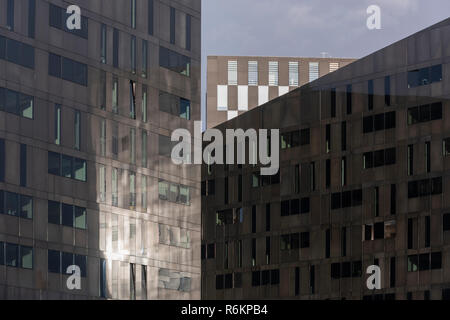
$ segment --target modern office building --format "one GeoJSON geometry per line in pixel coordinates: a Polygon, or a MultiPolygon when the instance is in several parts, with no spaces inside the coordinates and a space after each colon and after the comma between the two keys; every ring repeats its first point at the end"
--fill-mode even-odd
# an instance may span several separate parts
{"type": "Polygon", "coordinates": [[[450,18],[336,71],[220,125],[218,129],[280,129],[280,168],[278,176],[260,176],[260,167],[248,165],[204,165],[202,172],[202,298],[212,299],[450,299],[450,18]],[[381,290],[371,291],[366,287],[367,267],[378,265],[381,271],[381,290]]]}
{"type": "Polygon", "coordinates": [[[0,299],[200,299],[200,167],[175,166],[171,162],[168,151],[171,130],[178,128],[193,130],[193,120],[200,120],[200,30],[201,0],[170,1],[166,0],[63,1],[59,0],[0,0],[0,299]],[[81,8],[81,29],[70,30],[67,24],[67,7],[73,4],[81,8]],[[81,289],[69,290],[67,268],[72,265],[79,266],[81,273],[81,289]]]}
{"type": "Polygon", "coordinates": [[[340,68],[354,61],[354,59],[326,58],[261,57],[225,56],[208,56],[207,61],[207,103],[206,110],[207,128],[212,128],[245,112],[287,93],[292,90],[340,68]]]}

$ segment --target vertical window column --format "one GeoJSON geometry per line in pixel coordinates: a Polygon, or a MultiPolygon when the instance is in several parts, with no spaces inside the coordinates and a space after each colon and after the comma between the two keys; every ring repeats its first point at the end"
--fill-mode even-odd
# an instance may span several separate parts
{"type": "Polygon", "coordinates": [[[22,187],[26,187],[27,183],[27,147],[25,144],[21,144],[20,147],[20,184],[22,187]]]}

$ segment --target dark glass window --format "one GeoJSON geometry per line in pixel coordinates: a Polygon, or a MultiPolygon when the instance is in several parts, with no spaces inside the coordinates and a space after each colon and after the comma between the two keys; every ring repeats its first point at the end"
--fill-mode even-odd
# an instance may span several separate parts
{"type": "Polygon", "coordinates": [[[419,107],[408,108],[408,125],[411,125],[416,124],[420,122],[419,107]]]}
{"type": "Polygon", "coordinates": [[[431,269],[441,269],[442,267],[442,253],[440,252],[434,252],[432,253],[431,254],[431,269]]]}
{"type": "Polygon", "coordinates": [[[360,261],[356,261],[352,263],[352,277],[361,277],[362,273],[362,262],[360,261]]]}
{"type": "Polygon", "coordinates": [[[264,285],[268,285],[270,282],[270,270],[263,270],[262,273],[262,279],[261,284],[264,285]]]}
{"type": "Polygon", "coordinates": [[[25,144],[21,144],[20,147],[20,184],[22,187],[26,187],[27,183],[27,147],[25,144]]]}
{"type": "Polygon", "coordinates": [[[48,271],[52,273],[61,273],[61,258],[60,253],[59,251],[49,250],[48,251],[48,271]]]}
{"type": "Polygon", "coordinates": [[[302,129],[300,132],[300,145],[309,145],[310,143],[310,129],[308,128],[306,129],[302,129]]]}
{"type": "Polygon", "coordinates": [[[342,208],[347,208],[352,206],[352,198],[351,191],[347,191],[342,193],[342,208]]]}
{"type": "Polygon", "coordinates": [[[383,113],[381,114],[379,114],[375,115],[374,120],[374,131],[384,130],[385,128],[385,114],[383,113]]]}
{"type": "Polygon", "coordinates": [[[215,257],[215,245],[213,242],[212,244],[208,244],[207,247],[207,259],[214,259],[215,257]]]}
{"type": "Polygon", "coordinates": [[[336,117],[336,88],[332,88],[330,92],[331,94],[331,116],[332,118],[336,117]]]}
{"type": "Polygon", "coordinates": [[[300,204],[301,203],[300,213],[302,214],[309,213],[310,211],[310,198],[308,197],[304,197],[306,198],[301,198],[300,204]]]}
{"type": "Polygon", "coordinates": [[[450,213],[448,213],[443,215],[443,231],[449,231],[450,229],[450,213]]]}
{"type": "Polygon", "coordinates": [[[59,225],[61,223],[60,218],[60,202],[48,201],[48,222],[50,223],[59,225]]]}
{"type": "Polygon", "coordinates": [[[180,54],[176,52],[161,46],[160,51],[159,59],[160,67],[166,68],[172,71],[182,74],[186,76],[190,76],[190,69],[191,59],[188,57],[180,54]]]}
{"type": "Polygon", "coordinates": [[[386,76],[384,79],[385,100],[385,104],[386,106],[390,106],[391,104],[391,85],[390,76],[386,76]]]}
{"type": "Polygon", "coordinates": [[[310,233],[308,232],[302,232],[300,235],[301,239],[300,240],[300,247],[303,248],[309,248],[310,244],[310,233]]]}
{"type": "Polygon", "coordinates": [[[22,195],[19,196],[20,200],[20,217],[21,217],[25,219],[32,219],[33,217],[33,198],[28,196],[22,195]]]}
{"type": "Polygon", "coordinates": [[[291,215],[295,215],[300,213],[300,200],[298,199],[293,199],[292,201],[291,199],[290,209],[290,213],[291,215]]]}
{"type": "Polygon", "coordinates": [[[347,278],[351,277],[352,273],[351,262],[343,262],[341,268],[341,277],[343,278],[347,278]]]}
{"type": "Polygon", "coordinates": [[[373,80],[369,80],[368,83],[368,111],[373,110],[374,102],[374,84],[373,80]]]}
{"type": "Polygon", "coordinates": [[[71,253],[61,252],[61,260],[62,272],[64,275],[67,271],[68,267],[74,264],[74,255],[71,253]]]}
{"type": "Polygon", "coordinates": [[[353,190],[352,193],[352,206],[358,206],[362,205],[362,190],[360,189],[356,190],[353,190]]]}
{"type": "Polygon", "coordinates": [[[35,37],[35,24],[36,4],[36,0],[28,0],[28,37],[33,38],[35,37]]]}
{"type": "Polygon", "coordinates": [[[435,103],[431,104],[430,111],[430,118],[432,121],[435,120],[442,119],[442,102],[437,102],[439,103],[435,103]]]}
{"type": "Polygon", "coordinates": [[[346,151],[347,141],[347,129],[346,122],[342,122],[341,125],[341,149],[342,151],[346,151]]]}
{"type": "Polygon", "coordinates": [[[8,0],[7,3],[7,26],[9,30],[13,31],[14,29],[14,0],[8,0]]]}
{"type": "Polygon", "coordinates": [[[33,269],[33,248],[31,247],[24,246],[20,246],[20,267],[24,269],[33,269]]]}
{"type": "Polygon", "coordinates": [[[352,85],[347,85],[346,94],[347,99],[346,105],[347,103],[347,113],[348,115],[352,113],[352,85]]]}
{"type": "Polygon", "coordinates": [[[231,289],[233,285],[233,275],[231,272],[230,274],[226,274],[225,277],[225,289],[231,289]]]}
{"type": "Polygon", "coordinates": [[[384,165],[384,150],[379,150],[374,152],[374,167],[379,167],[384,165]]]}
{"type": "Polygon", "coordinates": [[[374,239],[383,239],[384,237],[384,222],[374,223],[374,239]]]}
{"type": "Polygon", "coordinates": [[[18,209],[19,203],[19,195],[15,193],[7,192],[5,192],[5,213],[8,215],[15,216],[19,216],[19,207],[18,209]]]}
{"type": "Polygon", "coordinates": [[[175,20],[175,8],[171,7],[170,8],[170,42],[171,44],[175,44],[176,21],[175,20]]]}
{"type": "Polygon", "coordinates": [[[373,116],[363,117],[363,133],[368,133],[373,132],[373,116]]]}
{"type": "Polygon", "coordinates": [[[72,205],[64,204],[62,204],[61,207],[61,224],[65,226],[72,227],[74,226],[73,217],[74,214],[73,207],[72,205]]]}
{"type": "Polygon", "coordinates": [[[253,271],[252,274],[252,286],[260,286],[260,271],[253,271]]]}
{"type": "Polygon", "coordinates": [[[0,139],[0,182],[4,182],[5,178],[5,141],[4,139],[0,139]]]}
{"type": "Polygon", "coordinates": [[[363,154],[363,165],[364,169],[368,169],[373,168],[374,164],[373,156],[373,152],[368,152],[363,154]]]}
{"type": "Polygon", "coordinates": [[[276,270],[271,270],[271,285],[278,285],[280,281],[280,278],[279,269],[274,269],[276,270]]]}
{"type": "Polygon", "coordinates": [[[341,193],[333,193],[331,196],[331,209],[333,210],[342,208],[341,207],[341,193]]]}
{"type": "Polygon", "coordinates": [[[120,67],[119,66],[119,30],[114,28],[113,31],[113,66],[116,68],[120,67]]]}
{"type": "Polygon", "coordinates": [[[395,111],[393,111],[385,114],[385,129],[391,129],[396,127],[396,115],[395,111]]]}
{"type": "Polygon", "coordinates": [[[431,83],[438,82],[442,81],[442,65],[438,65],[430,67],[430,79],[431,83]]]}
{"type": "Polygon", "coordinates": [[[186,14],[186,50],[190,51],[191,49],[191,16],[188,14],[186,14]]]}
{"type": "Polygon", "coordinates": [[[153,31],[154,27],[153,28],[154,22],[154,5],[153,0],[148,0],[148,33],[149,35],[153,35],[153,31]]]}
{"type": "Polygon", "coordinates": [[[395,148],[385,149],[385,162],[384,160],[385,165],[392,165],[396,163],[396,150],[395,148]]]}
{"type": "Polygon", "coordinates": [[[19,246],[15,244],[6,243],[5,254],[5,261],[6,266],[15,267],[19,267],[19,246]]]}
{"type": "Polygon", "coordinates": [[[67,28],[67,20],[73,13],[67,13],[66,9],[50,4],[49,11],[49,24],[50,26],[78,36],[88,40],[88,18],[81,16],[81,29],[76,29],[70,30],[72,29],[67,28]]]}
{"type": "Polygon", "coordinates": [[[300,235],[299,233],[295,233],[290,235],[290,248],[291,250],[295,250],[300,248],[300,235]]]}
{"type": "Polygon", "coordinates": [[[414,272],[418,270],[418,255],[409,255],[407,259],[408,259],[408,272],[414,272]]]}
{"type": "Polygon", "coordinates": [[[49,53],[49,75],[54,76],[60,78],[61,76],[61,56],[53,54],[54,53],[49,53]]]}
{"type": "Polygon", "coordinates": [[[331,266],[331,278],[335,279],[339,279],[341,277],[340,268],[341,267],[340,263],[332,263],[331,266]]]}

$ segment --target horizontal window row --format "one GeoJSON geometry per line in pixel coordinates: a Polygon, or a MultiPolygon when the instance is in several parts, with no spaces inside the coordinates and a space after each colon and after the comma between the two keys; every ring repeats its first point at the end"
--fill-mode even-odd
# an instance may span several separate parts
{"type": "Polygon", "coordinates": [[[280,183],[280,174],[278,170],[277,174],[273,175],[265,175],[261,176],[259,172],[254,172],[252,175],[251,179],[251,183],[253,188],[269,186],[269,185],[278,184],[280,183]]]}
{"type": "Polygon", "coordinates": [[[408,183],[408,198],[414,198],[427,196],[432,195],[437,195],[442,193],[442,177],[436,177],[438,178],[420,180],[416,181],[412,181],[408,183]]]}
{"type": "Polygon", "coordinates": [[[0,111],[4,111],[13,114],[29,119],[33,119],[33,115],[34,97],[30,96],[11,90],[4,88],[0,88],[0,111]]]}
{"type": "Polygon", "coordinates": [[[64,252],[57,251],[53,250],[48,250],[48,272],[52,273],[67,274],[67,270],[69,266],[75,265],[79,267],[81,272],[81,277],[87,277],[87,256],[64,252]]]}
{"type": "Polygon", "coordinates": [[[216,275],[216,290],[228,289],[237,288],[242,288],[242,273],[231,273],[227,274],[221,275],[216,275]]]}
{"type": "Polygon", "coordinates": [[[33,47],[27,44],[14,40],[1,36],[0,37],[0,59],[6,60],[13,63],[20,65],[27,68],[34,69],[35,63],[35,51],[33,47]]]}
{"type": "Polygon", "coordinates": [[[160,91],[159,96],[159,110],[173,115],[184,119],[191,120],[191,102],[188,100],[169,93],[164,92],[160,91]]]}
{"type": "Polygon", "coordinates": [[[280,282],[280,273],[279,269],[275,269],[273,270],[253,271],[252,274],[252,285],[253,287],[257,286],[274,285],[278,285],[280,282]]]}
{"type": "Polygon", "coordinates": [[[361,277],[362,275],[362,262],[360,261],[355,261],[353,262],[332,263],[331,266],[331,278],[334,279],[346,278],[355,277],[361,277]]]}
{"type": "Polygon", "coordinates": [[[285,216],[302,214],[309,213],[310,211],[310,198],[306,197],[304,198],[281,201],[281,216],[285,216]]]}
{"type": "Polygon", "coordinates": [[[360,206],[362,205],[362,189],[357,189],[359,190],[347,191],[340,193],[333,193],[331,196],[331,210],[336,210],[336,209],[360,206]]]}
{"type": "Polygon", "coordinates": [[[0,214],[4,214],[23,218],[28,219],[33,219],[33,198],[28,196],[22,195],[16,193],[4,191],[0,190],[0,214]]]}
{"type": "Polygon", "coordinates": [[[80,85],[87,86],[88,82],[88,70],[87,65],[73,60],[68,58],[64,57],[51,53],[49,53],[49,59],[48,74],[55,77],[60,78],[64,80],[70,81],[80,85]]]}
{"type": "Polygon", "coordinates": [[[308,232],[300,232],[302,233],[297,233],[281,235],[280,238],[280,250],[282,251],[291,250],[295,250],[301,248],[309,248],[310,244],[310,233],[308,232]]]}
{"type": "Polygon", "coordinates": [[[74,179],[79,181],[86,182],[87,180],[87,164],[86,160],[48,151],[48,173],[54,175],[74,179]]]}
{"type": "Polygon", "coordinates": [[[310,130],[309,128],[307,129],[298,130],[290,132],[282,133],[281,134],[281,149],[287,149],[310,144],[310,130]]]}
{"type": "Polygon", "coordinates": [[[413,125],[419,123],[425,122],[442,119],[442,102],[438,102],[436,103],[423,105],[415,107],[408,108],[408,125],[413,125]]]}
{"type": "Polygon", "coordinates": [[[433,83],[442,81],[442,65],[437,65],[429,67],[408,71],[408,88],[418,87],[419,86],[428,85],[433,83]]]}
{"type": "Polygon", "coordinates": [[[391,129],[396,127],[396,115],[395,111],[383,113],[371,116],[363,117],[363,133],[368,133],[378,131],[391,129]]]}
{"type": "Polygon", "coordinates": [[[190,187],[182,185],[161,180],[159,182],[159,199],[164,200],[171,202],[176,203],[187,205],[190,205],[190,187]]]}
{"type": "Polygon", "coordinates": [[[409,255],[407,258],[407,264],[408,272],[412,272],[438,269],[442,269],[442,252],[434,252],[432,253],[428,253],[416,255],[409,255]]]}
{"type": "Polygon", "coordinates": [[[86,208],[76,206],[53,201],[48,201],[48,223],[59,225],[61,225],[84,230],[87,229],[87,212],[86,208]]]}
{"type": "Polygon", "coordinates": [[[234,209],[229,209],[216,212],[216,225],[219,226],[225,225],[238,224],[243,222],[243,209],[241,208],[238,208],[234,209]]]}
{"type": "Polygon", "coordinates": [[[363,225],[363,229],[364,241],[371,241],[381,239],[387,239],[395,237],[396,233],[396,221],[388,221],[386,222],[379,222],[372,224],[367,224],[363,225]]]}
{"type": "Polygon", "coordinates": [[[374,168],[383,166],[392,165],[396,163],[396,149],[394,148],[390,148],[385,150],[380,150],[372,152],[368,152],[363,154],[363,168],[366,169],[374,168]]]}
{"type": "Polygon", "coordinates": [[[50,26],[73,34],[88,40],[88,18],[81,16],[81,29],[75,29],[71,30],[67,28],[67,22],[68,18],[73,14],[67,12],[67,10],[52,4],[50,4],[49,11],[49,24],[50,26]]]}
{"type": "Polygon", "coordinates": [[[159,55],[159,59],[160,67],[162,67],[178,73],[189,77],[190,73],[191,59],[188,57],[166,48],[160,47],[159,55]]]}
{"type": "Polygon", "coordinates": [[[9,267],[13,267],[27,269],[33,269],[33,248],[31,247],[8,243],[0,242],[0,265],[5,265],[9,267]]]}

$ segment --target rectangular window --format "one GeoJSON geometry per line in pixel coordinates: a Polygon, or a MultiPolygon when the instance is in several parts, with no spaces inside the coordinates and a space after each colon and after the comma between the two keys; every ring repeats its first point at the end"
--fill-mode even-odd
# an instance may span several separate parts
{"type": "Polygon", "coordinates": [[[134,29],[136,29],[136,0],[131,0],[131,27],[134,29]]]}
{"type": "Polygon", "coordinates": [[[191,16],[188,14],[186,14],[186,40],[185,38],[186,46],[186,50],[190,51],[191,49],[191,16]]]}
{"type": "Polygon", "coordinates": [[[408,175],[411,176],[413,175],[413,160],[414,156],[413,151],[413,145],[408,145],[407,156],[407,161],[408,161],[407,165],[408,175]]]}
{"type": "Polygon", "coordinates": [[[341,186],[345,186],[346,184],[347,179],[346,178],[346,157],[342,157],[341,162],[341,186]]]}
{"type": "Polygon", "coordinates": [[[130,160],[131,164],[135,164],[136,162],[136,129],[134,128],[130,128],[130,160]]]}
{"type": "Polygon", "coordinates": [[[119,66],[119,30],[114,28],[113,33],[113,66],[116,68],[120,67],[119,66]]]}
{"type": "MultiPolygon", "coordinates": [[[[0,182],[4,182],[5,178],[5,141],[4,139],[0,139],[0,182]]],[[[0,208],[1,211],[3,209],[1,205],[0,208]]]]}
{"type": "Polygon", "coordinates": [[[237,85],[237,61],[232,60],[228,61],[228,85],[237,85]]]}
{"type": "Polygon", "coordinates": [[[153,35],[153,34],[154,26],[153,28],[154,22],[154,5],[153,0],[148,0],[148,33],[149,35],[153,35]]]}
{"type": "Polygon", "coordinates": [[[130,263],[130,300],[136,300],[136,265],[132,263],[130,263]]]}
{"type": "Polygon", "coordinates": [[[76,150],[80,150],[81,138],[81,116],[80,111],[76,110],[74,112],[74,147],[76,150]]]}
{"type": "Polygon", "coordinates": [[[50,3],[49,10],[49,15],[50,19],[49,24],[50,26],[64,31],[86,39],[88,39],[88,20],[85,16],[81,16],[81,29],[69,29],[66,22],[73,13],[67,13],[65,8],[59,7],[50,3]]]}
{"type": "Polygon", "coordinates": [[[428,174],[431,170],[431,148],[430,143],[429,141],[425,143],[425,155],[426,167],[426,171],[428,174]]]}
{"type": "Polygon", "coordinates": [[[26,187],[27,183],[27,147],[25,144],[21,144],[20,147],[20,184],[22,187],[26,187]]]}
{"type": "Polygon", "coordinates": [[[106,271],[106,260],[101,258],[100,261],[100,282],[99,286],[100,290],[100,297],[102,298],[106,298],[107,296],[107,285],[106,280],[107,282],[106,271]]]}
{"type": "Polygon", "coordinates": [[[251,86],[257,86],[258,84],[258,62],[256,61],[248,61],[248,85],[251,86]]]}
{"type": "Polygon", "coordinates": [[[326,230],[325,239],[325,258],[330,258],[331,239],[331,234],[330,229],[328,229],[326,230]]]}
{"type": "Polygon", "coordinates": [[[374,205],[375,212],[375,216],[378,217],[379,215],[379,209],[380,205],[379,200],[379,187],[375,187],[374,192],[374,199],[375,207],[374,205]]]}
{"type": "Polygon", "coordinates": [[[112,206],[117,207],[118,207],[118,178],[119,180],[118,173],[118,169],[116,168],[112,168],[112,184],[111,188],[112,198],[112,206]]]}
{"type": "Polygon", "coordinates": [[[299,66],[298,62],[289,62],[289,86],[298,86],[299,84],[299,66]]]}
{"type": "Polygon", "coordinates": [[[67,58],[56,55],[52,53],[49,53],[49,75],[60,78],[64,80],[73,82],[80,85],[87,86],[88,78],[88,72],[87,65],[78,62],[67,58]]]}
{"type": "Polygon", "coordinates": [[[143,168],[147,168],[148,163],[147,154],[148,134],[146,130],[142,130],[142,139],[141,144],[142,142],[142,148],[141,152],[142,156],[142,166],[143,168]]]}
{"type": "Polygon", "coordinates": [[[353,114],[352,113],[352,85],[347,85],[346,93],[346,97],[347,115],[353,114]]]}
{"type": "Polygon", "coordinates": [[[252,233],[256,233],[256,206],[252,206],[252,233]]]}
{"type": "Polygon", "coordinates": [[[396,186],[395,184],[391,184],[390,195],[390,211],[391,215],[395,215],[396,213],[396,186]]]}
{"type": "Polygon", "coordinates": [[[176,23],[175,18],[176,20],[175,13],[175,8],[171,7],[170,8],[170,42],[171,44],[175,44],[176,28],[176,23]]]}
{"type": "Polygon", "coordinates": [[[5,262],[6,266],[13,267],[19,267],[19,246],[16,244],[5,243],[5,262]]]}
{"type": "Polygon", "coordinates": [[[147,116],[148,111],[147,100],[148,102],[147,87],[148,86],[144,85],[142,87],[142,93],[141,108],[142,120],[145,124],[147,122],[148,114],[147,116]]]}
{"type": "Polygon", "coordinates": [[[311,162],[310,165],[310,187],[311,191],[315,191],[316,187],[315,180],[315,162],[311,162]]]}
{"type": "Polygon", "coordinates": [[[166,68],[174,72],[184,75],[188,77],[190,76],[190,69],[191,59],[187,56],[182,55],[176,52],[166,48],[160,46],[160,54],[159,59],[160,67],[166,68]]]}
{"type": "Polygon", "coordinates": [[[419,86],[428,85],[433,83],[442,81],[442,65],[436,65],[434,66],[428,67],[420,69],[409,71],[407,76],[408,80],[408,88],[413,88],[419,86]]]}
{"type": "Polygon", "coordinates": [[[105,110],[106,110],[106,97],[107,93],[106,78],[106,71],[102,70],[100,70],[100,83],[99,87],[100,105],[100,109],[105,110]]]}
{"type": "Polygon", "coordinates": [[[14,0],[7,0],[7,23],[6,25],[9,30],[12,31],[14,30],[14,0]]]}
{"type": "Polygon", "coordinates": [[[130,118],[135,120],[136,118],[136,84],[134,81],[130,80],[130,118]]]}
{"type": "Polygon", "coordinates": [[[319,63],[317,62],[310,62],[309,65],[309,82],[311,82],[319,78],[319,63]]]}
{"type": "Polygon", "coordinates": [[[385,100],[385,104],[386,106],[390,106],[391,104],[391,85],[390,76],[386,76],[384,79],[384,84],[385,100]]]}
{"type": "Polygon", "coordinates": [[[332,160],[328,159],[326,161],[326,188],[330,188],[331,182],[331,161],[332,160]]]}
{"type": "Polygon", "coordinates": [[[269,61],[269,67],[268,65],[269,70],[269,74],[268,76],[269,82],[269,86],[278,86],[278,80],[279,76],[278,73],[278,62],[276,61],[269,61]]]}
{"type": "Polygon", "coordinates": [[[101,63],[106,64],[107,60],[107,28],[106,24],[102,24],[101,27],[101,63]]]}
{"type": "Polygon", "coordinates": [[[105,202],[106,196],[106,168],[104,165],[100,165],[99,170],[99,186],[100,202],[105,202]]]}
{"type": "Polygon", "coordinates": [[[130,48],[131,52],[130,53],[130,60],[131,70],[134,75],[136,72],[136,38],[133,34],[131,37],[130,48]]]}
{"type": "Polygon", "coordinates": [[[341,149],[342,151],[346,151],[347,141],[347,129],[346,122],[342,122],[341,125],[341,149]]]}
{"type": "Polygon", "coordinates": [[[34,58],[35,54],[34,47],[30,45],[14,40],[6,38],[7,37],[0,36],[0,58],[27,68],[34,69],[34,58]]]}
{"type": "Polygon", "coordinates": [[[100,119],[100,152],[101,156],[105,157],[106,155],[106,119],[100,119]]]}
{"type": "Polygon", "coordinates": [[[112,112],[117,114],[118,112],[118,102],[119,96],[118,98],[119,90],[119,81],[117,77],[118,76],[113,76],[112,87],[112,112]]]}
{"type": "Polygon", "coordinates": [[[331,126],[332,125],[328,124],[326,126],[326,151],[328,154],[331,150],[331,126]]]}
{"type": "Polygon", "coordinates": [[[36,5],[36,0],[28,0],[28,37],[33,38],[35,37],[35,25],[36,5]]]}
{"type": "Polygon", "coordinates": [[[374,84],[373,80],[369,80],[368,83],[368,109],[369,111],[373,110],[374,104],[374,84]]]}
{"type": "Polygon", "coordinates": [[[408,221],[407,239],[408,241],[407,240],[408,249],[413,249],[413,219],[411,218],[409,218],[408,221]]]}
{"type": "Polygon", "coordinates": [[[336,117],[336,103],[337,105],[336,96],[336,88],[332,88],[330,92],[331,105],[330,110],[330,115],[332,118],[336,117]]]}
{"type": "Polygon", "coordinates": [[[148,41],[146,40],[142,40],[142,67],[141,65],[142,70],[141,77],[143,78],[147,78],[148,60],[148,41]]]}
{"type": "Polygon", "coordinates": [[[133,172],[129,172],[129,204],[130,208],[135,208],[136,206],[136,174],[133,172]]]}
{"type": "Polygon", "coordinates": [[[147,177],[143,175],[141,178],[141,205],[143,210],[146,211],[147,209],[147,177]]]}
{"type": "Polygon", "coordinates": [[[342,227],[341,232],[341,249],[342,257],[345,257],[347,252],[347,231],[346,227],[342,227]]]}
{"type": "Polygon", "coordinates": [[[256,239],[253,238],[252,240],[251,249],[252,247],[251,254],[252,254],[251,257],[251,264],[253,267],[256,266],[256,251],[257,253],[256,244],[256,239]]]}
{"type": "Polygon", "coordinates": [[[431,229],[430,216],[426,216],[425,219],[425,248],[426,248],[430,247],[431,233],[431,229]]]}

